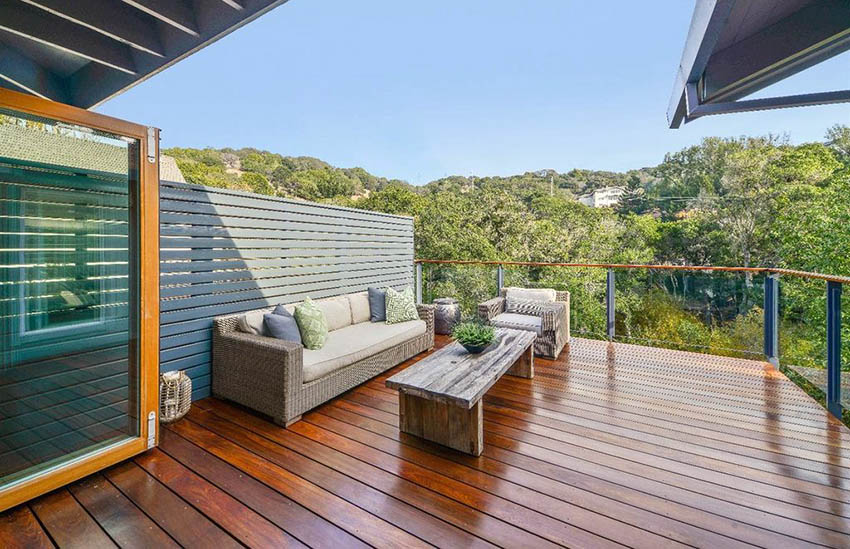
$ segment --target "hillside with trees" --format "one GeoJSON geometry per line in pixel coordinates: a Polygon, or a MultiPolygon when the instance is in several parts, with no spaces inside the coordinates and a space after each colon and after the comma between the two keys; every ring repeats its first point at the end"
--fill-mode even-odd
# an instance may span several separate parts
{"type": "MultiPolygon", "coordinates": [[[[792,145],[786,136],[706,138],[700,144],[667,154],[659,165],[625,173],[573,170],[566,173],[545,170],[504,177],[446,177],[419,187],[373,175],[360,168],[338,168],[314,158],[285,156],[252,149],[170,149],[164,152],[175,157],[187,181],[414,216],[417,257],[431,259],[499,260],[540,262],[673,264],[781,267],[850,276],[850,126],[835,125],[820,142],[792,145]],[[589,208],[575,200],[580,194],[609,185],[625,186],[626,194],[617,208],[589,208]]],[[[624,340],[727,354],[757,355],[761,351],[763,290],[761,277],[717,274],[672,275],[661,271],[618,271],[617,332],[624,340]]],[[[822,284],[787,277],[782,279],[782,358],[792,364],[823,366],[825,298],[822,284]]],[[[577,333],[600,334],[604,329],[604,269],[529,269],[511,268],[506,271],[507,283],[554,286],[571,290],[573,325],[577,333]]],[[[495,271],[486,267],[427,267],[427,295],[456,295],[471,314],[475,303],[495,293],[495,271]]]]}

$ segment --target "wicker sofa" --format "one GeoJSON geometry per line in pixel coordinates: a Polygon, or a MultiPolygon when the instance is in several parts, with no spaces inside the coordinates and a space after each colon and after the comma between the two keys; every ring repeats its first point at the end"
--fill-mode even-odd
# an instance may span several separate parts
{"type": "Polygon", "coordinates": [[[546,302],[535,301],[531,303],[526,302],[525,311],[520,304],[520,310],[515,312],[506,312],[506,304],[509,290],[528,291],[522,288],[502,288],[499,296],[478,305],[479,319],[494,326],[532,331],[538,334],[534,347],[535,354],[556,359],[570,339],[570,293],[565,291],[543,290],[554,293],[554,301],[546,302]]]}
{"type": "MultiPolygon", "coordinates": [[[[329,331],[327,342],[320,351],[305,350],[301,344],[239,331],[239,321],[242,313],[215,318],[213,326],[212,390],[214,396],[230,400],[269,416],[278,424],[287,426],[299,420],[303,413],[434,346],[434,306],[417,305],[420,319],[387,326],[386,322],[371,322],[355,315],[350,323],[329,331]]],[[[258,314],[270,312],[272,307],[247,313],[258,314]]],[[[334,299],[344,299],[349,296],[340,296],[334,299]]]]}

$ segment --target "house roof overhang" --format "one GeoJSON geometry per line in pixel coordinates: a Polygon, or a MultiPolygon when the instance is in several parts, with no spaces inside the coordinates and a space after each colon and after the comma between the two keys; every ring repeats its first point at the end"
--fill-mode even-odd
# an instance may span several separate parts
{"type": "Polygon", "coordinates": [[[667,113],[668,123],[672,129],[702,116],[715,114],[833,103],[850,101],[850,90],[814,92],[799,95],[746,100],[741,99],[779,81],[850,49],[850,0],[697,0],[683,54],[677,73],[667,113]]]}
{"type": "Polygon", "coordinates": [[[83,108],[92,108],[181,60],[286,1],[282,0],[0,0],[0,86],[83,108]]]}

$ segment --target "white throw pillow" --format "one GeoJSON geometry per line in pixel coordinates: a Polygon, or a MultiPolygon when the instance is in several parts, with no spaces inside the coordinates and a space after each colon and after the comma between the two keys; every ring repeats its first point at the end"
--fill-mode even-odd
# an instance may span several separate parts
{"type": "Polygon", "coordinates": [[[255,311],[244,314],[238,319],[238,327],[239,331],[256,335],[265,335],[264,320],[264,311],[255,311]]]}
{"type": "Polygon", "coordinates": [[[554,289],[531,289],[512,287],[506,288],[506,298],[511,300],[520,301],[533,301],[554,302],[556,299],[556,293],[554,289]]]}
{"type": "Polygon", "coordinates": [[[368,322],[370,319],[370,307],[368,295],[368,292],[362,292],[358,293],[350,294],[347,297],[351,308],[352,324],[358,324],[364,322],[368,322]]]}
{"type": "Polygon", "coordinates": [[[327,323],[328,331],[334,331],[352,324],[351,308],[348,300],[346,296],[337,297],[316,301],[315,305],[321,310],[325,317],[327,323]]]}

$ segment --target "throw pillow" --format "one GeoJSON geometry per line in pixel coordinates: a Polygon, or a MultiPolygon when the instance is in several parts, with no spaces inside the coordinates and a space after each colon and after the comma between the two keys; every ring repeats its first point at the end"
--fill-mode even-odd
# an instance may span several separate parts
{"type": "Polygon", "coordinates": [[[241,332],[257,335],[266,335],[263,318],[264,313],[261,311],[253,311],[240,316],[238,320],[238,328],[241,332]]]}
{"type": "Polygon", "coordinates": [[[296,320],[292,315],[288,315],[288,310],[286,315],[271,313],[264,314],[264,325],[268,334],[275,338],[298,343],[302,343],[302,339],[300,333],[296,320]]]}
{"type": "Polygon", "coordinates": [[[419,317],[412,289],[408,286],[404,291],[400,293],[389,287],[386,292],[386,320],[387,324],[394,324],[419,319],[419,317]]]}
{"type": "Polygon", "coordinates": [[[292,313],[287,306],[282,304],[278,304],[272,312],[277,315],[289,316],[294,318],[292,313]]]}
{"type": "Polygon", "coordinates": [[[370,311],[370,321],[375,322],[386,321],[386,289],[382,289],[370,287],[368,291],[370,311]]]}
{"type": "Polygon", "coordinates": [[[303,303],[296,306],[294,315],[299,329],[303,346],[308,349],[313,350],[322,348],[326,341],[328,334],[328,329],[327,322],[322,311],[307,297],[303,303]]]}
{"type": "Polygon", "coordinates": [[[512,313],[530,316],[542,316],[544,308],[547,302],[535,300],[514,299],[510,297],[506,299],[505,310],[506,313],[512,313]]]}
{"type": "Polygon", "coordinates": [[[549,288],[527,288],[509,287],[505,289],[505,297],[509,299],[525,300],[530,301],[537,301],[552,302],[556,301],[556,290],[549,288]]]}
{"type": "Polygon", "coordinates": [[[368,292],[358,292],[360,293],[350,294],[347,296],[350,304],[352,319],[352,324],[356,324],[370,321],[371,313],[368,292]]]}

